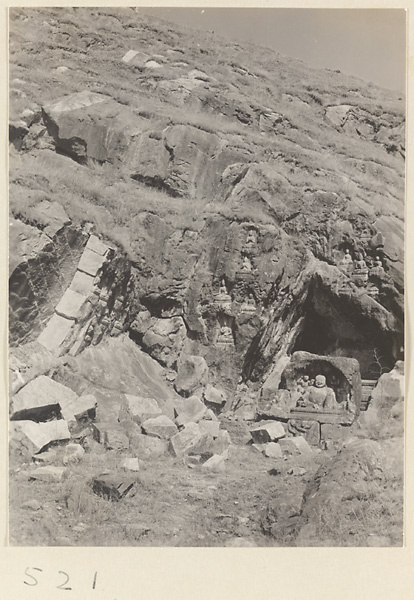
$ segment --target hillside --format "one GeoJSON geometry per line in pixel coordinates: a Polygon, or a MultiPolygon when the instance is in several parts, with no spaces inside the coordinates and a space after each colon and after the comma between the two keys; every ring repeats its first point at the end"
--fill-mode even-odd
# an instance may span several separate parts
{"type": "MultiPolygon", "coordinates": [[[[352,435],[379,446],[355,447],[360,465],[389,444],[388,458],[401,452],[400,412],[393,431],[384,426],[402,393],[393,391],[387,401],[378,392],[387,374],[399,381],[404,341],[404,247],[405,99],[395,93],[332,70],[319,70],[265,48],[233,43],[206,32],[196,32],[146,16],[136,9],[23,9],[10,12],[10,357],[12,422],[43,421],[37,412],[44,404],[18,411],[18,395],[45,375],[80,397],[94,395],[98,408],[88,435],[80,436],[80,422],[70,433],[83,447],[91,466],[118,464],[116,452],[133,451],[141,461],[146,428],[128,413],[129,427],[119,432],[120,412],[130,394],[157,401],[161,411],[182,434],[186,424],[177,421],[193,397],[211,410],[240,452],[227,457],[235,483],[243,473],[242,456],[271,501],[267,470],[260,481],[260,460],[245,443],[254,424],[266,420],[284,427],[281,437],[305,439],[312,446],[313,425],[299,426],[286,411],[295,408],[297,384],[304,375],[323,374],[334,389],[342,414],[327,423],[320,419],[308,469],[309,485],[325,453],[334,464],[337,451],[347,453],[344,440],[352,435]],[[93,426],[108,422],[128,442],[101,455],[90,439],[93,426]],[[371,398],[377,397],[377,407],[364,412],[371,398]]],[[[295,533],[272,535],[280,544],[307,543],[297,519],[311,519],[303,506],[295,515],[295,533]]],[[[385,486],[397,490],[388,545],[399,543],[400,489],[392,476],[385,486]]],[[[197,543],[185,535],[172,542],[157,531],[149,545],[197,543]]],[[[290,492],[302,498],[306,482],[299,477],[291,490],[276,486],[281,497],[290,492]]],[[[12,464],[18,485],[25,491],[30,472],[12,464]]],[[[217,436],[212,434],[210,446],[191,454],[219,456],[217,436]]],[[[270,528],[250,515],[261,546],[270,528]]],[[[297,468],[303,457],[283,449],[289,468],[297,468]]],[[[332,539],[318,531],[312,537],[332,546],[332,539]]],[[[41,543],[51,543],[39,529],[32,534],[41,543]]],[[[170,455],[158,467],[166,470],[170,455]]],[[[152,480],[144,484],[151,494],[152,480]]],[[[119,543],[119,531],[110,534],[119,543]]],[[[342,539],[333,544],[349,545],[342,539]]]]}

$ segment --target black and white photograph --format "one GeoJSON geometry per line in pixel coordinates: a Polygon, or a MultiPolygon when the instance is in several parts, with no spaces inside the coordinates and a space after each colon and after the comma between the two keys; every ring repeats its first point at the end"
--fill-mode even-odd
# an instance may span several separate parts
{"type": "Polygon", "coordinates": [[[406,206],[406,11],[402,9],[81,7],[10,7],[8,18],[9,172],[8,371],[9,375],[8,544],[23,547],[146,547],[301,548],[305,547],[398,548],[404,547],[404,346],[404,218],[406,206]]]}

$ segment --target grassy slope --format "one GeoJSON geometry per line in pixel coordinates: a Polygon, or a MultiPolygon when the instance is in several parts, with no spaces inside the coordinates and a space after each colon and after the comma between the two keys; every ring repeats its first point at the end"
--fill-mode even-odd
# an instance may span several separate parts
{"type": "MultiPolygon", "coordinates": [[[[380,214],[395,214],[403,217],[403,163],[375,143],[336,130],[323,116],[326,106],[345,103],[359,107],[379,117],[385,114],[397,123],[402,121],[403,100],[398,95],[330,70],[311,69],[299,61],[286,58],[266,48],[242,46],[223,40],[207,32],[195,32],[153,19],[131,9],[14,9],[11,14],[10,76],[11,86],[25,93],[11,96],[11,118],[18,118],[24,108],[36,110],[42,105],[79,90],[87,89],[105,94],[128,106],[148,121],[148,129],[159,129],[171,124],[188,124],[226,137],[231,145],[246,145],[253,149],[253,161],[264,160],[286,181],[295,198],[307,190],[339,191],[344,197],[344,215],[366,209],[374,218],[380,214]],[[202,70],[212,79],[203,91],[200,87],[188,105],[180,105],[169,92],[163,92],[158,83],[184,77],[193,67],[202,70]],[[156,70],[124,64],[120,59],[130,49],[164,57],[163,68],[156,70]],[[282,115],[290,124],[276,134],[266,135],[260,132],[258,114],[264,110],[282,115]],[[235,106],[248,113],[253,120],[249,125],[241,123],[232,112],[235,106]],[[69,71],[61,73],[55,69],[68,66],[69,71]]],[[[192,227],[204,213],[216,209],[198,205],[190,212],[185,201],[170,198],[139,183],[130,181],[121,170],[106,164],[102,169],[81,167],[63,159],[53,169],[50,155],[42,158],[35,151],[33,157],[20,158],[20,164],[11,163],[12,181],[18,176],[18,185],[31,189],[39,174],[44,177],[40,185],[60,200],[75,221],[88,220],[96,222],[99,230],[134,253],[140,244],[142,233],[137,216],[144,211],[154,212],[180,228],[192,227]]],[[[15,197],[12,187],[11,208],[16,212],[15,197]]]]}

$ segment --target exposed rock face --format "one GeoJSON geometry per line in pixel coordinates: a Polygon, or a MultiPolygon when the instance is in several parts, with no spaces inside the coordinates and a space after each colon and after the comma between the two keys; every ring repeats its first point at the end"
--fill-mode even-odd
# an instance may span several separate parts
{"type": "MultiPolygon", "coordinates": [[[[146,41],[128,40],[130,27],[123,29],[127,53],[101,36],[84,32],[80,12],[66,32],[50,24],[50,40],[71,53],[70,72],[56,71],[62,82],[60,98],[22,87],[17,76],[12,95],[12,141],[14,158],[31,166],[26,177],[17,160],[12,164],[11,201],[10,335],[13,346],[36,342],[50,353],[24,372],[26,358],[14,358],[13,390],[45,371],[49,359],[56,379],[68,384],[80,394],[96,392],[101,419],[117,420],[124,394],[155,399],[166,417],[175,418],[172,386],[160,384],[162,377],[149,357],[168,369],[176,391],[185,398],[197,393],[218,413],[224,405],[236,407],[241,418],[255,418],[257,396],[263,403],[274,399],[289,358],[299,351],[319,356],[353,388],[354,416],[359,410],[358,377],[353,359],[358,361],[363,379],[376,380],[381,372],[403,357],[403,310],[404,118],[402,98],[333,72],[308,71],[305,66],[261,48],[256,56],[241,47],[216,45],[205,59],[181,31],[179,44],[189,56],[171,52],[171,41],[160,33],[156,48],[149,40],[154,37],[146,17],[133,15],[138,29],[150,35],[146,41]],[[99,73],[93,85],[79,49],[86,51],[99,73]],[[104,44],[107,62],[103,71],[101,52],[104,44]],[[75,360],[71,365],[63,365],[68,355],[75,360]],[[45,170],[42,159],[54,166],[45,170]],[[128,371],[129,386],[121,377],[128,371]],[[338,364],[349,359],[349,369],[338,364]]],[[[37,30],[53,9],[40,9],[25,20],[16,19],[11,27],[17,46],[29,31],[37,30]]],[[[259,407],[270,417],[288,421],[289,400],[278,395],[278,406],[259,407]]],[[[33,51],[50,58],[43,40],[33,37],[33,51]]],[[[12,55],[12,69],[19,69],[12,55]]]]}

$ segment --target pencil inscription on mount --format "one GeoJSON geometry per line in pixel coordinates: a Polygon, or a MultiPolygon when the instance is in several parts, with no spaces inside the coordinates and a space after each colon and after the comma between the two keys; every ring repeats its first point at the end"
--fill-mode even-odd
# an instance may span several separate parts
{"type": "Polygon", "coordinates": [[[11,542],[16,544],[63,545],[150,545],[269,545],[268,536],[278,545],[372,545],[400,545],[402,537],[402,476],[404,312],[404,101],[398,94],[334,71],[313,69],[266,48],[237,44],[145,16],[133,9],[33,9],[12,9],[10,25],[10,374],[11,542]],[[34,524],[24,504],[33,493],[45,518],[34,524]],[[117,528],[95,523],[100,507],[118,523],[117,528]],[[377,520],[380,502],[391,517],[377,520]],[[51,496],[59,510],[44,501],[51,496]]]}

